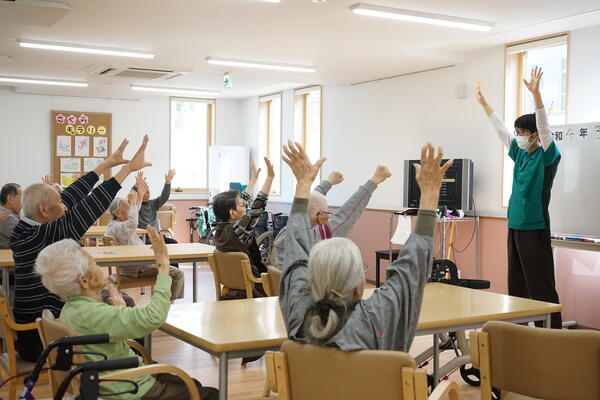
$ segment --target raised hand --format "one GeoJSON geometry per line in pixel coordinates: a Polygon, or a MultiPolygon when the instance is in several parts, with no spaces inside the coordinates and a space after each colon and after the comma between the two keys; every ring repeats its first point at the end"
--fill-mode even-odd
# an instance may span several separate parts
{"type": "Polygon", "coordinates": [[[52,183],[51,176],[49,175],[44,175],[46,176],[42,177],[42,182],[46,184],[51,185],[52,183]]]}
{"type": "Polygon", "coordinates": [[[253,160],[252,162],[251,160],[250,165],[251,173],[250,182],[252,182],[256,183],[258,180],[259,175],[261,171],[261,168],[257,168],[253,160]]]}
{"type": "Polygon", "coordinates": [[[1,222],[5,219],[10,215],[12,214],[12,211],[7,210],[5,211],[0,211],[0,222],[1,222]]]}
{"type": "Polygon", "coordinates": [[[421,148],[421,157],[420,164],[414,164],[417,182],[421,191],[420,208],[427,210],[436,210],[439,198],[440,189],[444,175],[453,162],[453,160],[448,160],[444,165],[440,165],[443,157],[443,151],[442,147],[438,147],[438,153],[436,157],[435,153],[435,149],[431,142],[421,148]]]}
{"type": "Polygon", "coordinates": [[[477,81],[475,85],[475,98],[477,99],[478,103],[482,105],[487,104],[487,102],[481,90],[481,86],[480,81],[477,81]]]}
{"type": "Polygon", "coordinates": [[[385,166],[378,165],[380,166],[377,166],[376,170],[373,176],[370,180],[374,183],[378,185],[384,181],[392,175],[388,168],[385,166]]]}
{"type": "Polygon", "coordinates": [[[264,157],[264,160],[267,167],[267,177],[272,179],[275,175],[274,168],[272,164],[269,159],[270,158],[264,157]]]}
{"type": "Polygon", "coordinates": [[[324,162],[326,158],[321,158],[314,164],[311,163],[304,149],[299,143],[294,143],[288,140],[288,145],[283,147],[284,154],[282,158],[286,164],[288,164],[297,180],[295,195],[296,198],[307,199],[310,195],[311,186],[324,162]]]}
{"type": "Polygon", "coordinates": [[[169,274],[169,262],[168,251],[165,243],[163,238],[154,227],[148,225],[147,228],[149,238],[151,242],[151,246],[153,250],[155,259],[155,263],[158,269],[158,274],[169,274]]]}
{"type": "Polygon", "coordinates": [[[176,172],[174,169],[170,169],[166,175],[165,176],[165,180],[167,184],[171,184],[172,181],[176,173],[176,172]]]}
{"type": "Polygon", "coordinates": [[[541,68],[536,66],[531,72],[531,76],[529,82],[525,79],[523,79],[523,81],[525,85],[531,93],[539,93],[539,87],[541,79],[543,75],[541,68]]]}
{"type": "Polygon", "coordinates": [[[127,139],[124,139],[119,146],[116,151],[115,151],[100,164],[105,164],[103,168],[108,169],[120,165],[125,164],[130,160],[124,159],[123,154],[125,149],[129,142],[127,139]]]}
{"type": "Polygon", "coordinates": [[[134,156],[127,164],[132,172],[140,170],[144,168],[152,165],[153,164],[145,161],[145,152],[149,138],[148,135],[145,135],[142,144],[134,156]]]}
{"type": "Polygon", "coordinates": [[[108,290],[109,294],[108,299],[108,303],[113,306],[117,307],[122,306],[126,306],[126,302],[124,300],[122,296],[112,282],[109,281],[108,286],[108,290]]]}
{"type": "Polygon", "coordinates": [[[343,174],[337,171],[334,171],[330,173],[327,179],[328,182],[333,186],[334,186],[341,183],[344,179],[343,174]]]}

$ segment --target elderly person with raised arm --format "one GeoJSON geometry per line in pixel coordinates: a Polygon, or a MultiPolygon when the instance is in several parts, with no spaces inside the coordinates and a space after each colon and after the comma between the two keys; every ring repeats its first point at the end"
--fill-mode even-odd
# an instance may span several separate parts
{"type": "Polygon", "coordinates": [[[334,238],[321,241],[311,248],[311,234],[308,207],[311,185],[324,159],[312,164],[300,144],[290,144],[284,150],[283,160],[290,166],[297,180],[295,197],[289,221],[279,299],[281,309],[289,338],[301,342],[336,347],[344,351],[371,349],[408,351],[414,336],[420,312],[425,284],[431,271],[433,254],[433,239],[440,188],[444,174],[451,164],[451,160],[440,166],[443,155],[441,147],[436,157],[434,148],[430,143],[422,148],[420,164],[415,165],[417,181],[421,191],[420,207],[414,232],[387,271],[387,279],[384,285],[376,290],[370,298],[362,301],[365,279],[360,251],[352,241],[346,238],[334,238]]]}
{"type": "MultiPolygon", "coordinates": [[[[333,186],[341,183],[344,179],[340,172],[335,171],[330,174],[327,180],[323,180],[310,194],[308,205],[308,211],[312,244],[334,237],[344,237],[348,236],[369,202],[375,189],[392,175],[386,166],[377,166],[374,176],[360,187],[338,210],[335,214],[329,213],[326,195],[333,186]]],[[[283,264],[287,231],[285,226],[278,234],[274,244],[276,251],[276,264],[280,269],[283,264]]]]}
{"type": "MultiPolygon", "coordinates": [[[[44,183],[33,184],[26,188],[23,194],[23,216],[13,231],[10,244],[15,264],[15,298],[13,311],[16,323],[29,323],[41,316],[42,310],[49,308],[57,317],[65,303],[43,286],[39,276],[34,273],[34,264],[39,252],[52,243],[68,238],[79,241],[89,228],[106,210],[119,190],[124,179],[131,173],[150,165],[143,160],[148,139],[145,135],[142,145],[130,161],[123,159],[123,152],[129,141],[124,140],[117,150],[110,156],[105,159],[93,170],[80,178],[68,187],[60,194],[48,185],[44,183]],[[109,173],[111,168],[119,165],[123,165],[116,175],[94,188],[100,175],[109,173]]],[[[43,348],[37,330],[17,332],[16,349],[24,360],[35,363],[43,348]]]]}
{"type": "MultiPolygon", "coordinates": [[[[151,225],[160,231],[159,220],[158,222],[157,214],[159,210],[169,199],[171,191],[171,184],[176,172],[174,169],[170,169],[165,176],[165,182],[160,196],[150,200],[150,192],[148,189],[142,199],[141,207],[139,209],[138,228],[143,229],[148,225],[151,225]]],[[[167,237],[163,238],[167,244],[178,243],[175,239],[167,237]]],[[[132,191],[137,191],[138,187],[137,184],[132,187],[132,191]]]]}
{"type": "MultiPolygon", "coordinates": [[[[143,173],[139,172],[136,176],[136,180],[137,192],[130,193],[129,200],[119,198],[115,198],[109,207],[109,211],[113,219],[108,223],[107,234],[114,237],[119,245],[144,245],[143,241],[136,233],[139,211],[144,196],[148,189],[143,173]]],[[[171,302],[184,297],[184,273],[175,267],[171,267],[169,273],[172,279],[171,294],[171,302]]],[[[120,267],[121,274],[136,277],[150,277],[157,276],[158,270],[156,266],[148,265],[120,267]]]]}
{"type": "MultiPolygon", "coordinates": [[[[110,338],[110,343],[83,346],[84,351],[103,354],[109,359],[116,359],[137,356],[127,344],[126,339],[141,337],[151,333],[160,327],[166,319],[170,306],[169,302],[171,281],[169,274],[169,262],[167,250],[163,240],[154,228],[148,227],[158,273],[150,303],[144,307],[127,308],[115,287],[109,286],[112,306],[102,303],[101,292],[107,283],[101,268],[97,266],[92,257],[72,239],[62,240],[47,247],[39,253],[36,263],[36,271],[40,276],[44,286],[50,291],[57,294],[65,303],[60,314],[60,322],[72,327],[78,335],[85,335],[107,333],[110,338]]],[[[169,374],[160,374],[155,376],[150,375],[132,379],[139,385],[138,393],[132,394],[112,395],[132,390],[132,385],[126,382],[114,382],[100,386],[100,396],[118,400],[181,400],[189,398],[186,386],[180,379],[169,374]]],[[[202,400],[217,400],[218,392],[215,388],[205,387],[195,380],[202,400]]],[[[91,354],[85,354],[86,361],[99,361],[101,357],[91,354]]]]}

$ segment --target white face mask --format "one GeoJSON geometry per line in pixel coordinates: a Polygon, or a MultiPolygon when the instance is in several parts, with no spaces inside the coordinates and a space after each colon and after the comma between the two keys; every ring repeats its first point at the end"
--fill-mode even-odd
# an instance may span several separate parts
{"type": "Polygon", "coordinates": [[[530,136],[516,136],[517,143],[518,147],[524,150],[528,150],[531,146],[532,144],[533,143],[529,141],[530,136]]]}

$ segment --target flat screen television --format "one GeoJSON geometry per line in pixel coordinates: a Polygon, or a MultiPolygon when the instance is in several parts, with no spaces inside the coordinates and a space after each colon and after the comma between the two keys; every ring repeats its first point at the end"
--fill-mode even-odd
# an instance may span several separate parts
{"type": "MultiPolygon", "coordinates": [[[[446,206],[448,209],[457,210],[469,211],[473,209],[473,162],[469,159],[454,159],[453,165],[446,171],[440,191],[440,197],[438,207],[446,206]]],[[[419,160],[404,160],[404,183],[403,208],[419,208],[420,190],[416,180],[414,164],[419,162],[419,160]]],[[[443,165],[447,160],[442,160],[443,165]]]]}

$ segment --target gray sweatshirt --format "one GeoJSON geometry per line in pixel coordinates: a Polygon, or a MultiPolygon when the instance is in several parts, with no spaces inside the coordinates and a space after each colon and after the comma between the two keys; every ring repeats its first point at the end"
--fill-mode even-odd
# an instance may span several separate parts
{"type": "MultiPolygon", "coordinates": [[[[364,185],[360,186],[356,192],[348,199],[330,219],[328,224],[332,237],[345,237],[349,234],[367,206],[377,185],[371,181],[369,179],[364,185]]],[[[287,225],[278,234],[274,244],[276,249],[276,265],[279,269],[283,266],[287,232],[287,225]]],[[[311,234],[311,246],[322,240],[323,240],[319,231],[319,226],[309,227],[311,234]]],[[[326,195],[332,186],[326,179],[313,190],[319,193],[326,195]]]]}
{"type": "MultiPolygon", "coordinates": [[[[4,220],[0,221],[0,249],[10,249],[9,245],[10,243],[10,239],[12,232],[14,228],[19,222],[19,216],[11,212],[4,220]]],[[[10,211],[5,208],[0,206],[0,211],[10,211]]]]}
{"type": "Polygon", "coordinates": [[[139,211],[139,219],[138,228],[142,229],[146,229],[147,225],[151,225],[158,230],[160,230],[157,218],[157,213],[160,208],[168,201],[170,194],[171,188],[170,184],[165,183],[162,191],[160,196],[156,198],[150,200],[146,202],[143,202],[139,211]]]}
{"type": "MultiPolygon", "coordinates": [[[[424,287],[432,267],[433,241],[436,214],[432,211],[419,211],[414,232],[409,238],[396,260],[387,269],[387,279],[384,285],[377,289],[370,298],[358,302],[344,325],[325,345],[336,346],[343,351],[367,349],[408,351],[414,337],[422,303],[424,287]]],[[[312,240],[307,211],[308,199],[295,199],[288,225],[288,233],[286,237],[284,260],[280,288],[279,301],[289,338],[306,344],[308,338],[302,337],[301,328],[305,317],[306,311],[313,302],[308,276],[308,261],[312,240]]]]}

